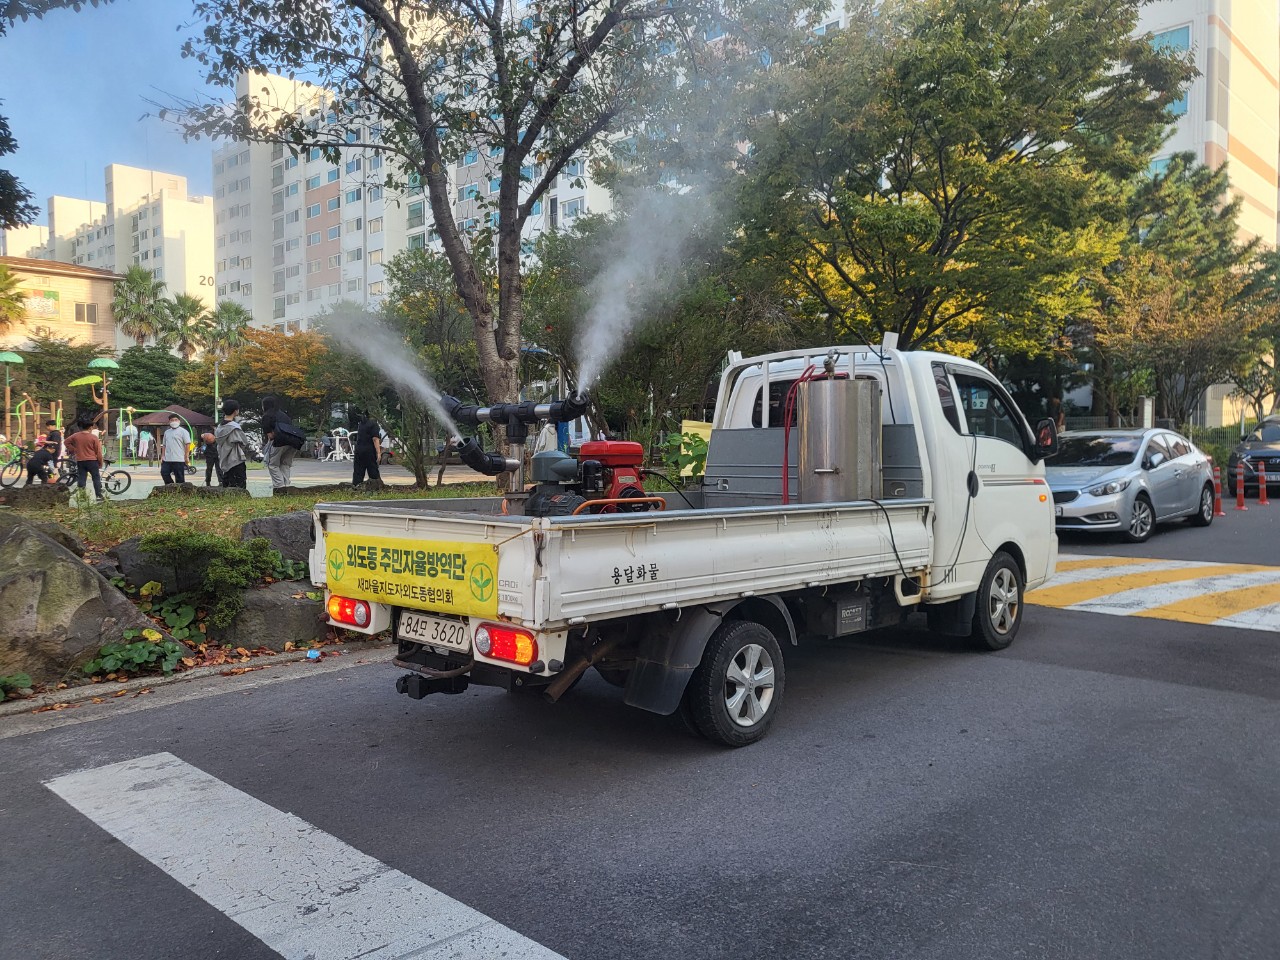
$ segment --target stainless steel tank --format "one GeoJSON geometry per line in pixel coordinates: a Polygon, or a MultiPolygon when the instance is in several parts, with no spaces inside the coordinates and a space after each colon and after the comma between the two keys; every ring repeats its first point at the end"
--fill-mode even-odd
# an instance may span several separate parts
{"type": "Polygon", "coordinates": [[[799,385],[797,395],[798,503],[841,502],[882,498],[882,454],[881,395],[878,381],[869,378],[839,379],[822,377],[799,385]]]}

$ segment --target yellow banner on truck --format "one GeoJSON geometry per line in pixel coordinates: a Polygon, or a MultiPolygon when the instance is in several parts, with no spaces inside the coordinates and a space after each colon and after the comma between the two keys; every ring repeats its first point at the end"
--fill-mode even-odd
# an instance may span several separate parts
{"type": "Polygon", "coordinates": [[[325,535],[327,587],[330,591],[341,596],[439,612],[486,617],[496,617],[498,603],[496,562],[497,554],[492,545],[408,540],[333,532],[325,535]]]}

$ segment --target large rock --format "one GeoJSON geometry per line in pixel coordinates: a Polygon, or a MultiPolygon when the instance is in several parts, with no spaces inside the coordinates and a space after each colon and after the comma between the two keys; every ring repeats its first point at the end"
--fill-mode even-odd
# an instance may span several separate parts
{"type": "Polygon", "coordinates": [[[216,499],[220,498],[237,497],[247,498],[251,496],[247,488],[234,488],[218,486],[193,486],[194,495],[199,498],[211,498],[216,499]]]}
{"type": "Polygon", "coordinates": [[[296,561],[306,561],[314,542],[314,529],[312,513],[306,511],[295,511],[285,514],[254,519],[245,523],[242,529],[240,539],[246,541],[255,537],[263,537],[269,541],[272,547],[280,552],[283,558],[296,561]]]}
{"type": "Polygon", "coordinates": [[[301,487],[289,486],[273,488],[273,496],[311,495],[339,493],[349,493],[354,489],[352,484],[347,481],[334,484],[324,484],[301,487]]]}
{"type": "Polygon", "coordinates": [[[35,508],[46,509],[68,505],[71,495],[71,489],[61,484],[33,484],[29,486],[18,486],[0,489],[0,505],[18,508],[35,508]]]}
{"type": "Polygon", "coordinates": [[[186,481],[178,483],[154,485],[147,499],[156,498],[162,498],[194,495],[196,489],[194,485],[186,481]]]}
{"type": "Polygon", "coordinates": [[[86,553],[86,547],[83,541],[69,530],[56,522],[32,519],[28,519],[28,522],[43,534],[79,557],[84,557],[86,553]]]}
{"type": "Polygon", "coordinates": [[[166,594],[196,590],[202,585],[205,571],[204,564],[181,568],[161,562],[141,549],[141,537],[133,537],[110,548],[106,554],[118,567],[121,575],[129,584],[138,587],[152,581],[161,583],[166,594]]]}
{"type": "Polygon", "coordinates": [[[56,682],[94,657],[101,645],[122,641],[125,629],[143,629],[154,626],[98,572],[20,517],[4,511],[0,516],[0,674],[27,673],[35,683],[56,682]]]}
{"type": "Polygon", "coordinates": [[[311,587],[304,581],[280,581],[260,588],[252,588],[244,592],[244,608],[227,628],[209,628],[208,636],[212,641],[254,649],[260,646],[281,652],[288,641],[298,645],[324,638],[327,628],[322,603],[302,596],[311,587]]]}

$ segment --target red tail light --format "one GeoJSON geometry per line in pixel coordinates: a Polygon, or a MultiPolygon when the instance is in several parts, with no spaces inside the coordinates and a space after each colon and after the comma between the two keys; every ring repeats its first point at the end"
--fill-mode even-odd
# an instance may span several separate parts
{"type": "Polygon", "coordinates": [[[525,666],[532,664],[537,658],[537,643],[533,635],[525,631],[507,626],[492,624],[482,624],[475,632],[475,649],[484,656],[525,666]]]}
{"type": "Polygon", "coordinates": [[[362,628],[370,624],[371,612],[369,604],[363,601],[331,595],[327,605],[327,611],[331,620],[341,623],[362,628]]]}

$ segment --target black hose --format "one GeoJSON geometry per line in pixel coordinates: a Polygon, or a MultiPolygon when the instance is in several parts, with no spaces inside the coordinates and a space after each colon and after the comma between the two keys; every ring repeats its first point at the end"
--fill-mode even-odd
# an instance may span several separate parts
{"type": "Polygon", "coordinates": [[[674,482],[665,475],[655,471],[643,469],[640,471],[641,477],[654,477],[662,480],[683,500],[690,509],[695,509],[693,504],[674,482]]]}

